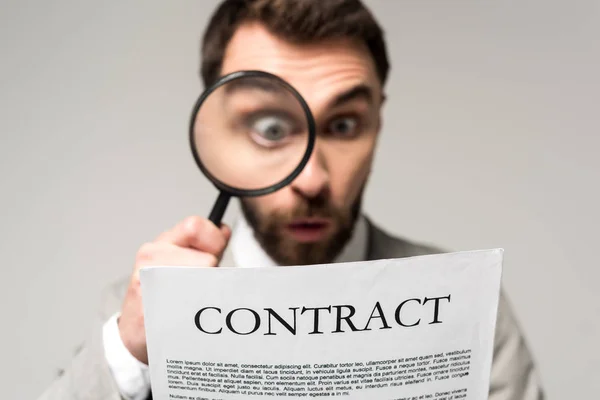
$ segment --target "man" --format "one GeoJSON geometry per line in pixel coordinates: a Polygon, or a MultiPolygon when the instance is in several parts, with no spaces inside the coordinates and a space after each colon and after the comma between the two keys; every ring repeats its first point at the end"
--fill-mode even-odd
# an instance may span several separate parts
{"type": "MultiPolygon", "coordinates": [[[[234,266],[279,266],[404,257],[441,252],[437,249],[390,236],[376,226],[361,213],[361,199],[367,183],[381,126],[381,108],[385,98],[384,89],[389,67],[382,31],[368,10],[357,0],[225,0],[212,16],[203,40],[201,74],[206,86],[225,74],[240,70],[261,70],[273,73],[287,80],[303,95],[314,114],[318,136],[313,154],[302,173],[288,186],[268,196],[241,200],[242,216],[233,233],[228,226],[217,227],[205,218],[191,217],[169,229],[139,249],[133,272],[128,280],[110,289],[94,335],[76,354],[71,364],[40,399],[69,399],[92,400],[147,399],[150,395],[145,334],[139,280],[139,269],[147,265],[234,266]]],[[[497,324],[489,399],[495,400],[531,400],[543,398],[531,357],[508,304],[502,294],[497,324]]]]}

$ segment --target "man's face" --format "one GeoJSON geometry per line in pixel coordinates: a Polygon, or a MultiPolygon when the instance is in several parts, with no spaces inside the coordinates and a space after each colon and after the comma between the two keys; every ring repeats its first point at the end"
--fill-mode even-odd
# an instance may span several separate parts
{"type": "Polygon", "coordinates": [[[221,75],[241,70],[261,70],[275,74],[289,82],[304,97],[315,119],[317,131],[315,147],[310,160],[300,175],[289,185],[269,195],[242,199],[242,210],[254,230],[256,238],[271,257],[281,265],[296,265],[332,262],[350,238],[360,208],[363,190],[369,175],[380,124],[380,110],[383,94],[373,61],[365,46],[348,40],[327,41],[308,45],[294,45],[277,38],[259,24],[243,25],[235,33],[226,50],[221,75]]]}

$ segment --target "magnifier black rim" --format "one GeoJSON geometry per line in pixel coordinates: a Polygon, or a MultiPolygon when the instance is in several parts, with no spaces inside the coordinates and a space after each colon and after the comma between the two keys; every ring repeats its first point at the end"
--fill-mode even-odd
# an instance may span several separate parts
{"type": "Polygon", "coordinates": [[[245,197],[265,195],[274,192],[291,183],[302,171],[310,158],[316,139],[316,125],[313,116],[307,103],[297,90],[287,82],[281,78],[275,75],[264,71],[254,70],[244,70],[231,73],[224,76],[208,88],[200,95],[195,104],[192,112],[189,127],[189,140],[194,160],[204,174],[219,190],[224,191],[233,196],[245,197]],[[227,185],[215,177],[206,167],[202,162],[197,150],[194,134],[194,127],[197,114],[201,106],[207,97],[214,91],[225,84],[233,80],[248,77],[262,77],[276,80],[291,92],[299,102],[303,109],[307,119],[308,125],[308,142],[306,151],[298,166],[286,177],[281,181],[275,184],[265,187],[257,189],[241,189],[227,185]]]}

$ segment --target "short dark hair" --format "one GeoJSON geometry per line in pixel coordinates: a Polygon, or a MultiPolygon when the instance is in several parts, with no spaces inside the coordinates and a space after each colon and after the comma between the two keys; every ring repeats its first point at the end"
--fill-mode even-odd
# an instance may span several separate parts
{"type": "Polygon", "coordinates": [[[364,42],[373,58],[381,85],[385,84],[388,75],[389,65],[383,31],[371,13],[360,0],[224,0],[215,11],[210,20],[203,36],[201,54],[201,76],[205,86],[209,86],[220,77],[225,50],[236,29],[245,22],[257,22],[264,26],[272,33],[291,43],[306,43],[322,40],[338,38],[351,38],[364,42]]]}

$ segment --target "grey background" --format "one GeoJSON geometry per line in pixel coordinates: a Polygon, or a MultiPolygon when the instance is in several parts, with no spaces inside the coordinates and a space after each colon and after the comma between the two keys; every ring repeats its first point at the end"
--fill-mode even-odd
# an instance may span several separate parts
{"type": "MultiPolygon", "coordinates": [[[[386,29],[393,66],[382,136],[365,206],[372,219],[396,234],[458,250],[505,247],[504,285],[517,311],[551,398],[589,398],[599,393],[600,275],[596,254],[599,222],[600,70],[600,6],[598,1],[367,1],[386,29]]],[[[216,193],[195,167],[186,144],[187,116],[201,88],[198,77],[198,40],[216,1],[159,1],[3,0],[0,13],[0,180],[2,287],[0,294],[3,398],[35,398],[68,361],[75,345],[84,338],[102,287],[130,272],[137,247],[189,214],[207,215],[216,193]]]]}

